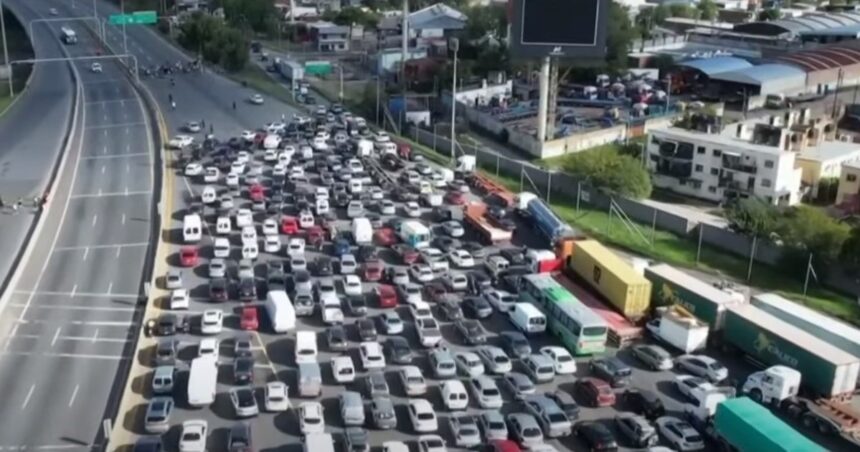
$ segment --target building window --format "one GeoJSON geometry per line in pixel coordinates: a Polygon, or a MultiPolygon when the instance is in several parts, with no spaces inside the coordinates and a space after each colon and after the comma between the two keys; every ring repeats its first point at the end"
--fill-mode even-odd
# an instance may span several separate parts
{"type": "Polygon", "coordinates": [[[772,181],[769,179],[762,179],[761,183],[762,187],[768,188],[772,186],[772,181]]]}
{"type": "Polygon", "coordinates": [[[765,199],[768,204],[773,204],[773,198],[770,196],[765,196],[765,199]]]}
{"type": "Polygon", "coordinates": [[[718,149],[714,149],[713,152],[713,156],[716,157],[721,157],[722,153],[722,151],[718,149]]]}
{"type": "Polygon", "coordinates": [[[849,182],[855,182],[857,179],[855,174],[847,174],[846,177],[846,181],[849,182]]]}
{"type": "Polygon", "coordinates": [[[698,164],[696,165],[695,166],[695,171],[698,172],[702,172],[703,170],[703,166],[698,164]]]}
{"type": "Polygon", "coordinates": [[[697,151],[698,154],[705,154],[706,150],[704,146],[698,146],[697,151]]]}
{"type": "Polygon", "coordinates": [[[656,136],[652,135],[651,138],[651,143],[657,145],[659,145],[661,142],[656,136]]]}
{"type": "Polygon", "coordinates": [[[770,160],[765,160],[764,166],[767,168],[773,168],[774,166],[774,161],[770,160]]]}
{"type": "Polygon", "coordinates": [[[710,173],[710,174],[715,176],[719,174],[719,170],[716,168],[711,168],[710,173]]]}
{"type": "Polygon", "coordinates": [[[709,192],[712,193],[716,193],[717,190],[716,187],[712,186],[709,186],[708,189],[709,192]]]}

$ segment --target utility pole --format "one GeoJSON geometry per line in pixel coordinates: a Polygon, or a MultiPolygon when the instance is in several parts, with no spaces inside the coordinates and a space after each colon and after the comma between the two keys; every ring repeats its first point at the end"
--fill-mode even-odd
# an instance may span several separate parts
{"type": "Polygon", "coordinates": [[[380,108],[381,86],[381,75],[377,73],[376,92],[376,124],[379,125],[380,123],[380,108]]]}
{"type": "Polygon", "coordinates": [[[457,65],[459,46],[459,41],[456,37],[449,40],[449,48],[454,52],[452,88],[451,107],[450,154],[451,165],[453,166],[455,162],[455,141],[456,137],[455,133],[456,117],[456,107],[457,103],[456,99],[457,83],[457,65]]]}
{"type": "Polygon", "coordinates": [[[4,59],[5,63],[8,68],[9,72],[9,95],[10,97],[14,96],[13,73],[12,66],[9,59],[7,42],[5,26],[5,17],[3,11],[3,7],[2,0],[0,0],[0,33],[2,33],[2,43],[4,59]]]}
{"type": "Polygon", "coordinates": [[[547,125],[547,117],[549,90],[550,66],[550,57],[543,57],[541,64],[539,79],[539,98],[538,113],[537,136],[538,143],[542,146],[546,139],[547,125]]]}
{"type": "Polygon", "coordinates": [[[400,77],[402,108],[399,117],[399,122],[400,132],[403,133],[403,120],[406,114],[407,110],[405,70],[405,65],[408,59],[408,48],[409,30],[408,17],[409,13],[408,0],[403,0],[402,7],[403,7],[401,24],[402,28],[402,51],[400,69],[400,77]]]}
{"type": "MultiPolygon", "coordinates": [[[[124,53],[128,55],[127,39],[126,26],[127,28],[126,22],[127,21],[123,20],[122,31],[123,29],[123,41],[124,53]]],[[[124,8],[124,0],[121,0],[121,14],[125,15],[124,8]]]]}
{"type": "Polygon", "coordinates": [[[343,74],[343,66],[339,64],[339,100],[342,105],[343,101],[344,93],[344,88],[343,83],[344,85],[343,74]]]}

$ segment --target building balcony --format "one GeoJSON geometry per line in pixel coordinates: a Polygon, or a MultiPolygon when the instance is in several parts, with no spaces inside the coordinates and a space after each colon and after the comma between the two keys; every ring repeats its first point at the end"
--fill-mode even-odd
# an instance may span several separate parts
{"type": "Polygon", "coordinates": [[[734,171],[744,172],[750,174],[757,174],[757,166],[748,163],[744,163],[741,159],[737,158],[728,157],[724,155],[722,158],[722,168],[734,171]]]}

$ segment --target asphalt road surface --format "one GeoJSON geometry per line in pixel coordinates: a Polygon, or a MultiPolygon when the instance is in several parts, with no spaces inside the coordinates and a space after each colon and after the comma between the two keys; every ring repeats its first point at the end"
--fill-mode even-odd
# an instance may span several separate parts
{"type": "MultiPolygon", "coordinates": [[[[2,314],[2,354],[0,360],[0,449],[67,449],[88,451],[99,438],[103,419],[112,406],[114,381],[133,348],[130,341],[137,328],[143,269],[150,252],[151,232],[153,144],[142,103],[116,62],[102,61],[103,72],[92,73],[90,61],[75,62],[83,87],[83,106],[79,118],[81,130],[58,185],[43,234],[33,239],[39,243],[2,314]]],[[[78,31],[80,43],[65,47],[73,57],[94,55],[96,45],[78,24],[68,23],[78,31]]],[[[18,0],[14,6],[34,17],[49,17],[49,8],[56,5],[18,0]]],[[[36,40],[57,40],[61,23],[36,24],[36,40]]],[[[57,127],[50,124],[33,124],[42,128],[57,127]]]]}

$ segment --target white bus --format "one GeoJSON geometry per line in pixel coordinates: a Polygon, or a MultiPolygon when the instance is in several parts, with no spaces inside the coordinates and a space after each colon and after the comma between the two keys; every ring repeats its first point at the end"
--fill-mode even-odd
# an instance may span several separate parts
{"type": "Polygon", "coordinates": [[[514,304],[513,308],[508,312],[511,322],[521,331],[525,334],[535,334],[542,333],[546,330],[547,320],[546,316],[534,305],[528,302],[520,302],[514,304]]]}
{"type": "Polygon", "coordinates": [[[61,40],[66,44],[73,44],[77,43],[77,38],[76,34],[74,30],[67,26],[63,26],[61,29],[61,40]]]}
{"type": "Polygon", "coordinates": [[[421,223],[413,220],[414,221],[405,221],[401,224],[398,232],[400,237],[405,243],[414,248],[425,248],[430,246],[431,234],[429,229],[421,223]]]}
{"type": "Polygon", "coordinates": [[[525,275],[520,278],[520,296],[523,301],[530,301],[544,313],[548,321],[547,329],[561,340],[571,353],[578,355],[602,353],[605,349],[608,331],[608,325],[602,318],[585,305],[547,273],[525,275]]]}
{"type": "Polygon", "coordinates": [[[215,401],[218,377],[218,368],[217,357],[213,356],[203,356],[192,359],[187,388],[188,405],[199,408],[211,405],[215,401]]]}
{"type": "Polygon", "coordinates": [[[296,322],[296,318],[295,309],[285,291],[281,290],[268,291],[265,306],[265,307],[273,329],[274,333],[285,333],[295,328],[296,322]]]}

